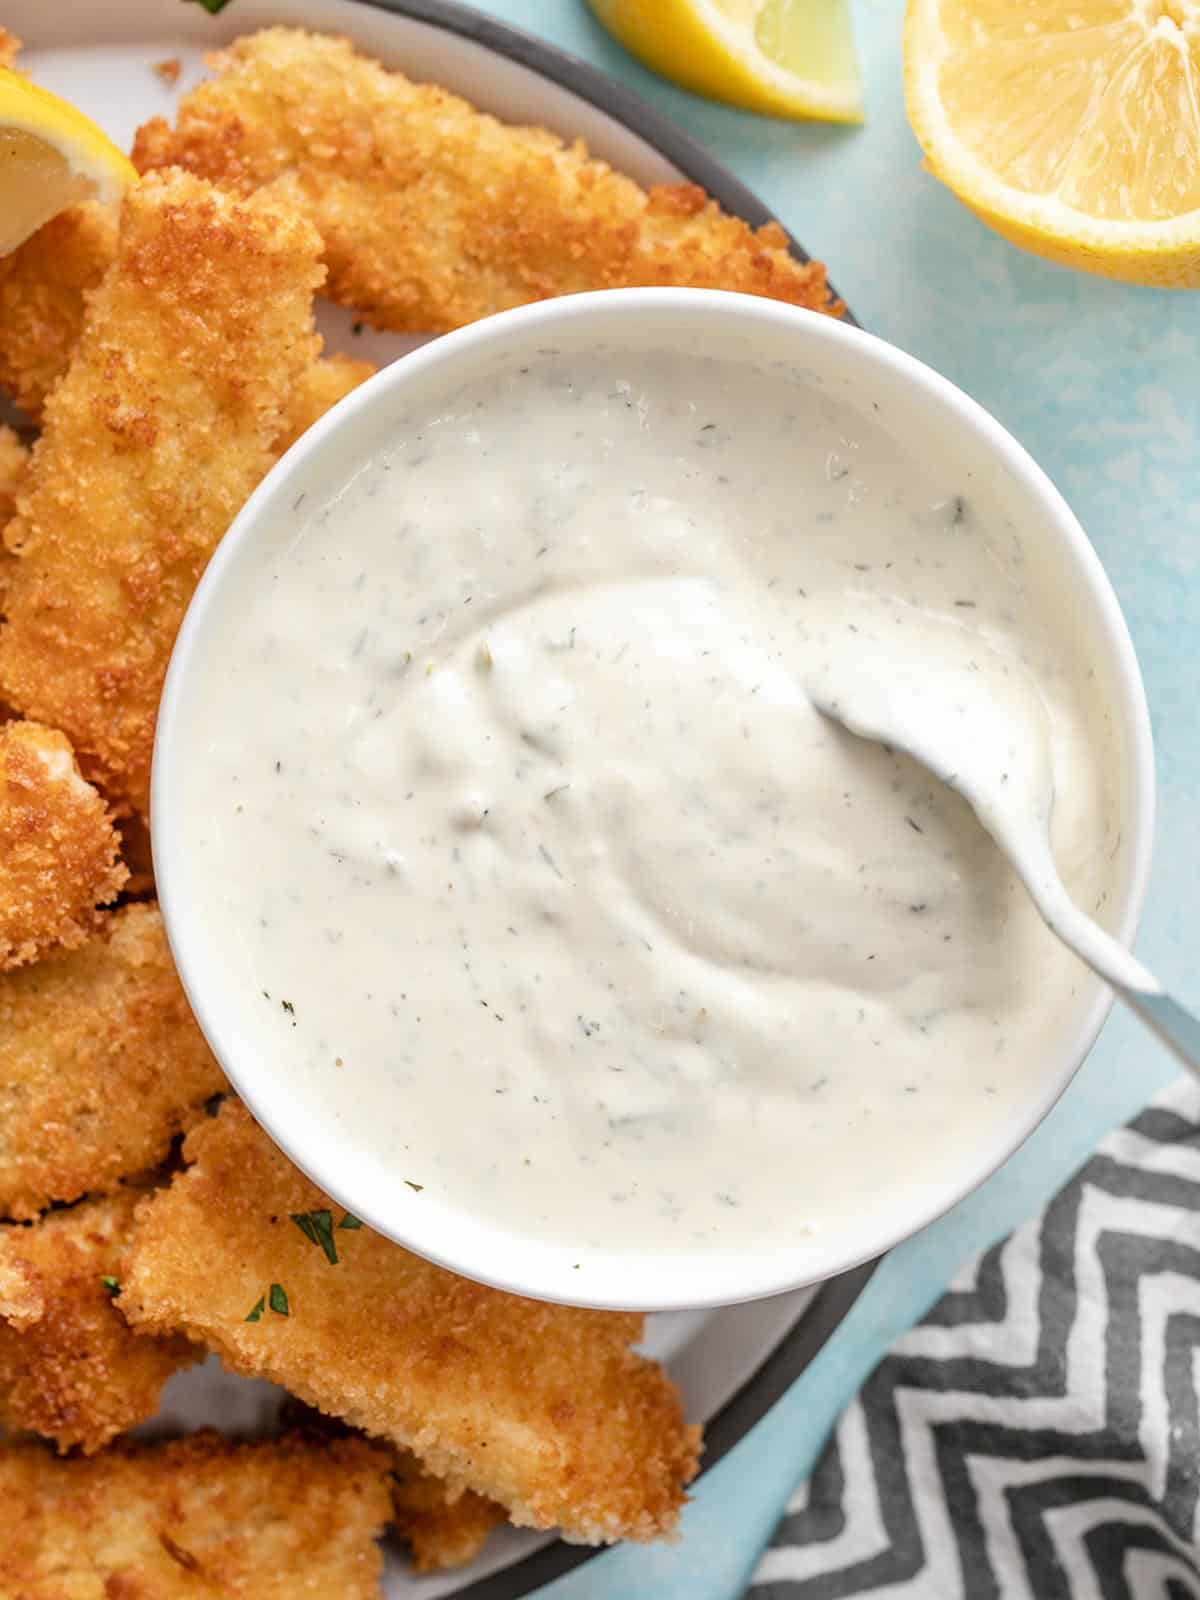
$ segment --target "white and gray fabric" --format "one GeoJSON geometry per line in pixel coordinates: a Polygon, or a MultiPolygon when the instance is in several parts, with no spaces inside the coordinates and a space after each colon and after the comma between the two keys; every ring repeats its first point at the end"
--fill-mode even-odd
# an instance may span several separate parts
{"type": "Polygon", "coordinates": [[[972,1262],[923,1321],[881,1362],[845,1414],[810,1479],[794,1496],[752,1582],[748,1600],[840,1600],[858,1596],[910,1600],[1200,1600],[1200,1085],[1181,1080],[1127,1127],[1109,1137],[1042,1215],[972,1262]]]}

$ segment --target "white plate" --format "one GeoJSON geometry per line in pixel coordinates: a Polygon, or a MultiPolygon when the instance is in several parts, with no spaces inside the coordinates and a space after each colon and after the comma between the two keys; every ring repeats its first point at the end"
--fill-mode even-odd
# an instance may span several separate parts
{"type": "MultiPolygon", "coordinates": [[[[259,26],[282,22],[347,34],[362,48],[415,77],[443,84],[506,120],[546,125],[569,137],[583,136],[592,151],[645,184],[686,179],[699,183],[729,211],[758,226],[769,217],[760,202],[701,148],[623,88],[583,64],[462,6],[415,0],[236,0],[217,18],[178,0],[75,0],[63,6],[43,0],[4,0],[4,23],[26,42],[21,63],[36,79],[80,105],[126,148],[139,124],[153,115],[171,115],[177,96],[202,76],[204,51],[259,26]],[[170,89],[152,68],[171,57],[183,63],[179,84],[170,89]]],[[[658,1315],[649,1320],[645,1350],[664,1360],[682,1392],[688,1416],[707,1423],[706,1466],[710,1466],[758,1420],[807,1364],[852,1304],[871,1270],[864,1267],[821,1288],[716,1311],[658,1315]]],[[[473,1566],[445,1576],[415,1579],[399,1556],[389,1553],[384,1589],[389,1600],[428,1600],[453,1594],[478,1600],[517,1600],[590,1554],[547,1537],[502,1528],[473,1566]]],[[[274,1420],[283,1391],[224,1374],[215,1359],[168,1382],[160,1415],[142,1431],[152,1434],[214,1424],[229,1432],[255,1431],[274,1420]]],[[[395,358],[423,340],[367,331],[355,338],[352,313],[323,305],[319,319],[329,345],[384,362],[395,358]]]]}

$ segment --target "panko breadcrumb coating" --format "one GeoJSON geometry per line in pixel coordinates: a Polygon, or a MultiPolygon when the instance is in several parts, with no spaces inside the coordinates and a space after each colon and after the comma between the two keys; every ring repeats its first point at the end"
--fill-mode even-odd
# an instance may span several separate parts
{"type": "Polygon", "coordinates": [[[455,1491],[449,1484],[427,1472],[410,1452],[401,1451],[393,1468],[393,1514],[398,1535],[410,1549],[414,1568],[421,1574],[464,1566],[479,1554],[493,1529],[505,1521],[506,1515],[501,1506],[467,1489],[455,1491]]]}
{"type": "Polygon", "coordinates": [[[14,430],[6,425],[0,425],[0,531],[15,512],[17,494],[22,484],[28,463],[29,453],[14,430]]]}
{"type": "Polygon", "coordinates": [[[49,221],[11,254],[0,257],[0,384],[35,421],[42,418],[46,398],[66,369],[82,327],[86,294],[98,287],[115,253],[116,227],[112,214],[96,203],[75,205],[49,221]]]}
{"type": "Polygon", "coordinates": [[[53,1440],[62,1451],[77,1445],[90,1455],[118,1434],[155,1415],[163,1383],[172,1373],[198,1359],[199,1353],[182,1338],[158,1339],[135,1335],[115,1305],[116,1277],[140,1192],[126,1189],[49,1213],[31,1224],[0,1224],[0,1423],[11,1430],[33,1430],[53,1440]]]}
{"type": "Polygon", "coordinates": [[[674,285],[738,290],[824,311],[834,310],[822,265],[795,260],[777,223],[756,231],[722,211],[694,184],[669,185],[649,191],[545,129],[507,126],[439,86],[419,85],[357,53],[345,39],[277,26],[240,38],[208,59],[218,76],[182,97],[174,130],[157,118],[138,131],[132,158],[141,171],[177,165],[247,194],[268,185],[299,208],[321,233],[329,275],[328,294],[381,328],[438,333],[515,305],[579,291],[640,285],[674,285]]]}
{"type": "MultiPolygon", "coordinates": [[[[42,415],[46,396],[65,372],[83,330],[86,291],[97,287],[116,256],[117,228],[107,214],[92,205],[69,209],[44,227],[12,255],[0,258],[0,382],[36,420],[42,415]]],[[[372,363],[342,355],[313,360],[286,401],[280,436],[273,444],[279,455],[329,407],[376,371],[372,363]]],[[[14,511],[16,448],[27,458],[13,430],[0,426],[0,531],[14,511]]]]}
{"type": "Polygon", "coordinates": [[[138,903],[107,915],[99,933],[79,949],[0,976],[0,1217],[29,1219],[53,1201],[67,1201],[115,1187],[121,1178],[149,1169],[163,1161],[175,1136],[203,1114],[204,1102],[224,1088],[224,1078],[196,1025],[176,975],[157,907],[138,903]]]}
{"type": "Polygon", "coordinates": [[[94,1457],[61,1460],[39,1445],[0,1445],[0,1495],[5,1531],[0,1543],[0,1594],[11,1600],[287,1600],[306,1594],[324,1600],[378,1600],[382,1559],[376,1540],[389,1513],[388,1454],[354,1438],[323,1441],[292,1437],[235,1444],[209,1431],[167,1444],[144,1446],[122,1442],[94,1457]]]}
{"type": "Polygon", "coordinates": [[[2,544],[4,529],[15,513],[17,496],[24,482],[29,456],[29,452],[15,431],[9,426],[0,424],[0,618],[3,614],[3,603],[9,575],[15,559],[2,544]]]}
{"type": "Polygon", "coordinates": [[[684,1425],[677,1392],[659,1366],[630,1349],[643,1332],[641,1316],[536,1303],[457,1277],[364,1228],[335,1228],[336,1266],[292,1218],[328,1209],[336,1225],[344,1215],[282,1155],[237,1101],[192,1130],[183,1149],[189,1168],[139,1207],[131,1248],[122,1272],[121,1309],[134,1325],[153,1332],[182,1332],[214,1349],[231,1370],[276,1380],[306,1402],[416,1453],[431,1472],[503,1504],[517,1524],[560,1528],[578,1541],[646,1540],[673,1533],[699,1453],[699,1429],[684,1425]],[[286,1316],[269,1305],[272,1284],[286,1296],[286,1316]]]}
{"type": "Polygon", "coordinates": [[[98,908],[114,902],[129,875],[120,857],[121,843],[105,801],[80,775],[70,743],[63,734],[33,722],[10,721],[0,726],[0,970],[28,964],[58,947],[73,949],[83,944],[99,926],[103,914],[98,908]]]}
{"type": "Polygon", "coordinates": [[[373,375],[377,370],[371,362],[340,354],[313,362],[303,375],[289,405],[283,432],[275,443],[275,451],[280,455],[336,403],[373,375]]]}
{"type": "Polygon", "coordinates": [[[0,633],[0,694],[16,708],[69,734],[86,775],[99,779],[112,798],[146,810],[154,725],[169,652],[197,580],[233,516],[272,463],[292,397],[320,347],[312,325],[312,293],[321,280],[316,234],[288,208],[263,196],[240,201],[183,172],[143,179],[124,199],[116,258],[89,302],[84,327],[66,373],[50,395],[19,508],[4,537],[21,559],[9,575],[5,624],[0,633]]]}

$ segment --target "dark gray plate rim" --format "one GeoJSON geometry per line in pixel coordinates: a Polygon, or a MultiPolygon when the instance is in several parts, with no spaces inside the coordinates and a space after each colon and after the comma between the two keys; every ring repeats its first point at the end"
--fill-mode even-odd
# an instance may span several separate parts
{"type": "MultiPolygon", "coordinates": [[[[522,65],[589,102],[639,136],[717,201],[724,210],[757,228],[775,219],[755,194],[699,143],[649,106],[639,95],[575,56],[453,0],[355,0],[458,35],[522,65]]],[[[745,1383],[706,1425],[703,1471],[707,1471],[735,1446],[783,1395],[821,1349],[857,1300],[876,1266],[872,1261],[823,1284],[813,1302],[745,1383]]],[[[602,1552],[557,1541],[456,1592],[456,1600],[520,1600],[602,1552]]],[[[788,231],[789,250],[800,261],[811,257],[788,231]]],[[[848,309],[844,320],[855,321],[848,309]]]]}

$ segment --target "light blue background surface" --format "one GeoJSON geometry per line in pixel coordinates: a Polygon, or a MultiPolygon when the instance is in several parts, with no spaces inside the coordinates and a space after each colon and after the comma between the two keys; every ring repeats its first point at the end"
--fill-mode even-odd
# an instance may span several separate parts
{"type": "MultiPolygon", "coordinates": [[[[656,80],[602,33],[579,0],[476,0],[480,7],[584,57],[633,87],[718,154],[820,258],[861,323],[941,370],[985,405],[1024,443],[1066,494],[1098,549],[1128,619],[1146,680],[1154,724],[1160,793],[1155,867],[1139,952],[1179,994],[1200,997],[1200,296],[1140,290],[1064,271],[1020,254],[988,231],[921,169],[902,105],[900,46],[903,0],[855,0],[855,21],[866,83],[869,124],[856,131],[764,120],[703,102],[656,80]]],[[[1171,1076],[1171,1064],[1124,1015],[1114,1015],[1075,1084],[1033,1138],[981,1191],[885,1261],[846,1323],[787,1397],[700,1485],[677,1548],[609,1551],[542,1592],[549,1600],[733,1600],[742,1590],[784,1501],[811,1465],[834,1418],[895,1335],[923,1312],[961,1261],[1033,1212],[1109,1128],[1135,1111],[1171,1076]]]]}

